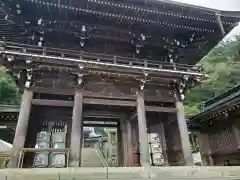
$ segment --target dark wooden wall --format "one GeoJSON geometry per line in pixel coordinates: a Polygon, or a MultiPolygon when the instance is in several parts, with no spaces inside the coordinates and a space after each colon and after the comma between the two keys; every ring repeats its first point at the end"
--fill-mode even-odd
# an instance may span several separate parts
{"type": "Polygon", "coordinates": [[[169,118],[167,122],[165,122],[164,127],[165,125],[166,141],[168,157],[169,164],[174,166],[177,165],[183,165],[184,163],[183,154],[181,146],[181,141],[179,133],[178,124],[176,120],[170,120],[175,116],[170,117],[169,115],[168,119],[169,118]]]}
{"type": "Polygon", "coordinates": [[[204,158],[208,157],[207,158],[207,164],[205,165],[235,165],[240,164],[240,155],[239,151],[240,147],[240,121],[235,117],[234,119],[232,116],[232,119],[230,118],[224,120],[215,121],[211,127],[210,126],[207,132],[201,132],[200,138],[201,138],[200,150],[204,158]]]}

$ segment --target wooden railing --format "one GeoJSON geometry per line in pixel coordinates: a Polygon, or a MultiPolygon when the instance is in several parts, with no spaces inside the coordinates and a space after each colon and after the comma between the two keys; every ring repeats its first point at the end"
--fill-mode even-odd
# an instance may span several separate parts
{"type": "Polygon", "coordinates": [[[155,61],[146,59],[142,59],[126,57],[117,56],[113,55],[96,53],[92,53],[81,51],[72,50],[55,48],[45,47],[39,47],[31,45],[25,44],[16,43],[12,42],[8,42],[0,41],[1,46],[2,48],[2,52],[5,51],[9,51],[25,53],[39,55],[50,56],[64,58],[76,59],[106,63],[135,66],[149,68],[153,68],[170,70],[188,72],[193,72],[200,73],[202,70],[202,66],[174,63],[159,61],[155,61]]]}

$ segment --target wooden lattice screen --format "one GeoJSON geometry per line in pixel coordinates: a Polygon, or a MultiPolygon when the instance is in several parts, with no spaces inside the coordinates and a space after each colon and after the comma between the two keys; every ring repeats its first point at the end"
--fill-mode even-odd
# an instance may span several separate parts
{"type": "Polygon", "coordinates": [[[234,149],[236,148],[236,144],[234,139],[234,135],[231,127],[227,127],[220,130],[213,132],[209,134],[209,140],[210,146],[212,150],[212,152],[216,152],[224,150],[229,150],[234,149]]]}

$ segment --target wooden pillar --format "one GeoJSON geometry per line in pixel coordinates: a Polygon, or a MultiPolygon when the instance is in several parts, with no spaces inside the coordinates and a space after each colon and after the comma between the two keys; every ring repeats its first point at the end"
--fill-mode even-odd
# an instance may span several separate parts
{"type": "Polygon", "coordinates": [[[72,120],[71,139],[70,147],[71,149],[70,162],[70,166],[72,167],[76,167],[80,166],[81,162],[81,151],[82,147],[83,131],[83,120],[82,116],[83,104],[83,93],[81,89],[77,89],[75,92],[74,98],[74,102],[72,120]]]}
{"type": "Polygon", "coordinates": [[[133,158],[134,150],[132,138],[132,133],[133,133],[131,121],[129,120],[126,121],[127,137],[127,141],[128,155],[127,153],[128,162],[127,166],[131,167],[134,166],[134,160],[133,158]]]}
{"type": "Polygon", "coordinates": [[[129,162],[128,155],[128,135],[127,126],[127,122],[126,118],[122,118],[120,121],[121,138],[122,148],[122,157],[121,157],[123,160],[122,165],[125,167],[129,166],[128,165],[128,160],[129,162]]]}
{"type": "Polygon", "coordinates": [[[159,125],[160,127],[160,133],[159,131],[160,138],[160,142],[162,147],[164,162],[164,166],[168,166],[169,165],[168,163],[168,159],[167,148],[165,134],[164,124],[162,120],[159,125]]]}
{"type": "Polygon", "coordinates": [[[185,165],[189,165],[190,166],[194,165],[193,158],[191,150],[191,147],[188,134],[188,130],[186,120],[184,113],[184,107],[182,102],[178,100],[176,102],[177,115],[177,119],[179,130],[181,142],[183,155],[184,157],[185,165]]]}
{"type": "Polygon", "coordinates": [[[214,164],[213,157],[212,159],[211,152],[211,147],[209,141],[209,137],[207,133],[208,132],[200,132],[199,134],[198,132],[199,139],[200,151],[202,158],[202,164],[205,166],[213,166],[214,164]]]}
{"type": "Polygon", "coordinates": [[[237,145],[237,148],[240,149],[240,132],[238,128],[237,128],[235,124],[232,125],[232,130],[234,137],[235,140],[237,145]]]}
{"type": "Polygon", "coordinates": [[[132,138],[133,146],[134,148],[138,148],[139,144],[138,135],[137,128],[135,124],[133,124],[132,127],[132,138]]]}
{"type": "Polygon", "coordinates": [[[140,166],[140,162],[139,151],[139,140],[138,135],[137,122],[134,121],[133,125],[132,123],[132,138],[133,146],[134,158],[133,156],[134,161],[132,162],[134,162],[134,166],[140,166]]]}
{"type": "MultiPolygon", "coordinates": [[[[141,166],[143,166],[146,170],[149,169],[150,165],[149,159],[150,160],[149,154],[148,139],[147,128],[146,119],[145,106],[144,97],[144,93],[143,91],[139,91],[137,95],[137,105],[138,123],[139,136],[140,150],[140,154],[141,166]]],[[[148,173],[149,175],[149,172],[148,173]]]]}
{"type": "Polygon", "coordinates": [[[118,138],[117,136],[118,142],[118,166],[123,166],[123,149],[121,132],[120,124],[118,124],[117,133],[118,138]]]}
{"type": "Polygon", "coordinates": [[[15,135],[13,143],[12,153],[11,154],[9,167],[12,168],[16,168],[18,163],[19,155],[21,148],[24,148],[25,141],[27,132],[29,119],[31,107],[31,103],[33,96],[33,92],[30,90],[26,88],[25,87],[22,97],[22,99],[20,111],[16,128],[15,135]]]}

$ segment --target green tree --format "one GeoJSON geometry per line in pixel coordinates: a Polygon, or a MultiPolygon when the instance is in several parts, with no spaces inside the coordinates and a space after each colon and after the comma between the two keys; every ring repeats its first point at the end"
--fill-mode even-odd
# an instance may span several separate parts
{"type": "Polygon", "coordinates": [[[236,60],[238,56],[239,58],[240,42],[238,36],[235,40],[220,43],[217,47],[212,50],[208,55],[199,62],[203,67],[205,71],[209,77],[204,80],[198,85],[191,90],[186,94],[185,107],[185,111],[187,116],[191,116],[196,114],[201,111],[201,106],[203,102],[215,97],[226,91],[230,88],[236,85],[236,77],[239,77],[240,73],[240,69],[239,68],[240,64],[236,60]]]}
{"type": "Polygon", "coordinates": [[[11,76],[7,74],[5,68],[1,67],[0,68],[0,104],[19,104],[20,100],[20,98],[18,90],[15,83],[11,77],[11,76]]]}

